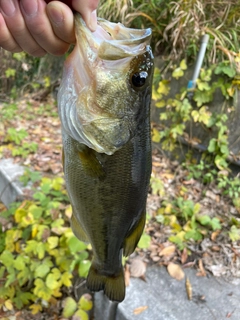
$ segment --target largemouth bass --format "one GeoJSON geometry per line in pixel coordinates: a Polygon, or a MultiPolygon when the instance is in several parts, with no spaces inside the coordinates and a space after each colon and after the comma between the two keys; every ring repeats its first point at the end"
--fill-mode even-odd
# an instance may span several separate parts
{"type": "Polygon", "coordinates": [[[63,152],[63,167],[67,189],[73,212],[71,224],[74,233],[81,241],[87,241],[91,243],[94,256],[87,279],[87,284],[90,290],[95,291],[103,290],[110,300],[121,301],[125,298],[125,286],[122,262],[122,255],[127,256],[133,252],[141,236],[145,224],[146,204],[151,168],[150,106],[153,69],[153,57],[149,44],[151,36],[151,29],[141,30],[127,28],[120,24],[111,23],[99,18],[97,30],[93,33],[87,28],[80,15],[75,15],[76,46],[65,62],[62,80],[58,96],[58,105],[62,128],[63,152]]]}

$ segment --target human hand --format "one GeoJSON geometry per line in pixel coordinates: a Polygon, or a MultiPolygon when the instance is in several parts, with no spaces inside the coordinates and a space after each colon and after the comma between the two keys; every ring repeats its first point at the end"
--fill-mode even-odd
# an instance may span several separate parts
{"type": "Polygon", "coordinates": [[[44,0],[0,0],[0,47],[11,52],[19,52],[24,51],[36,57],[44,56],[47,52],[56,55],[62,55],[67,51],[71,43],[75,43],[74,24],[74,18],[72,10],[64,2],[70,4],[73,9],[80,12],[88,27],[93,31],[96,29],[96,10],[99,0],[72,0],[52,1],[48,4],[44,0]]]}

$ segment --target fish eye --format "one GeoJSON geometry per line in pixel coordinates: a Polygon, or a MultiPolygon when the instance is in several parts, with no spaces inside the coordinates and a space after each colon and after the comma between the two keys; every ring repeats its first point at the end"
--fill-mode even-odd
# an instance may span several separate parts
{"type": "Polygon", "coordinates": [[[145,71],[140,71],[142,72],[138,72],[134,74],[133,73],[132,79],[132,83],[134,87],[138,88],[142,87],[145,83],[148,76],[148,73],[145,71]]]}

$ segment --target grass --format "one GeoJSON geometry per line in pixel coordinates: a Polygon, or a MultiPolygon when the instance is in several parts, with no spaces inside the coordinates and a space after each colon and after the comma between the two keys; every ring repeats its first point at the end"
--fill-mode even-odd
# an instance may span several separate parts
{"type": "Polygon", "coordinates": [[[144,2],[137,0],[125,0],[117,1],[109,0],[107,1],[100,1],[99,15],[109,20],[116,21],[120,21],[129,26],[137,28],[150,27],[153,29],[153,45],[157,54],[168,56],[169,59],[179,59],[185,57],[194,58],[198,51],[199,41],[203,33],[208,33],[210,36],[210,42],[207,55],[209,62],[215,62],[222,59],[226,54],[219,49],[218,46],[224,47],[229,50],[239,52],[240,18],[240,4],[235,1],[219,1],[179,0],[170,2],[161,0],[149,0],[144,2]]]}

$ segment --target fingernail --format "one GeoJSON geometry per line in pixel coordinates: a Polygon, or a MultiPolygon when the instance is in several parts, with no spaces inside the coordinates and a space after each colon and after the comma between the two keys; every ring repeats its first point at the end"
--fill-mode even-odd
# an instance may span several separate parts
{"type": "Polygon", "coordinates": [[[64,19],[63,15],[62,10],[61,10],[56,6],[53,4],[49,4],[48,7],[47,12],[51,21],[55,24],[58,25],[62,24],[64,19]]]}
{"type": "Polygon", "coordinates": [[[35,15],[38,11],[38,1],[36,0],[22,0],[21,2],[21,6],[24,11],[26,15],[31,17],[35,15]]]}
{"type": "Polygon", "coordinates": [[[90,30],[94,32],[96,30],[97,26],[97,13],[95,9],[91,14],[90,12],[90,16],[88,22],[88,26],[90,30]]]}
{"type": "Polygon", "coordinates": [[[14,14],[15,10],[15,6],[12,0],[1,0],[1,6],[3,13],[7,16],[12,16],[14,14]]]}

